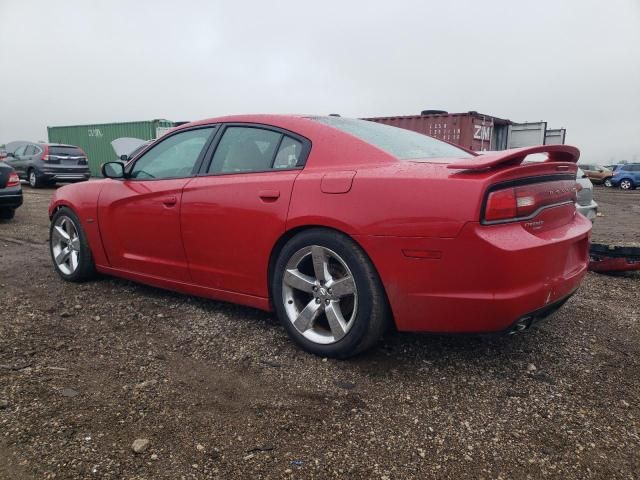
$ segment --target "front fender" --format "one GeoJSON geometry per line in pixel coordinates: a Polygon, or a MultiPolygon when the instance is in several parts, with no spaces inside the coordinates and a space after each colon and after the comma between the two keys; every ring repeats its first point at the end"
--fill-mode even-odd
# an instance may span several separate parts
{"type": "Polygon", "coordinates": [[[70,209],[78,216],[90,247],[96,265],[109,265],[104,249],[101,237],[97,215],[98,198],[105,183],[104,179],[98,181],[91,181],[68,185],[58,188],[53,195],[48,208],[49,218],[52,218],[56,211],[62,207],[66,207],[70,209]]]}

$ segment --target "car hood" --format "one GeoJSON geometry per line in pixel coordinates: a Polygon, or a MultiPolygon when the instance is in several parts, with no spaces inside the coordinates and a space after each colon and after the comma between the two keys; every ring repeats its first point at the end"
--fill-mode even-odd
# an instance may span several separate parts
{"type": "Polygon", "coordinates": [[[114,140],[110,142],[118,158],[119,158],[123,155],[129,156],[129,154],[142,145],[149,141],[131,137],[122,137],[114,140]]]}

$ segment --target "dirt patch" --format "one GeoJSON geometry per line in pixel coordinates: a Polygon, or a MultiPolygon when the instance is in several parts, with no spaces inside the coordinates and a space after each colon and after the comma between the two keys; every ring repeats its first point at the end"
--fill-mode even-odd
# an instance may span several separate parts
{"type": "MultiPolygon", "coordinates": [[[[451,337],[393,334],[369,354],[344,362],[320,359],[294,348],[272,315],[250,309],[176,294],[108,277],[81,285],[63,283],[52,270],[46,244],[48,229],[46,206],[51,190],[32,191],[25,189],[25,202],[13,221],[0,224],[0,402],[0,463],[0,478],[102,478],[107,479],[290,478],[636,478],[640,469],[640,307],[640,275],[603,276],[590,273],[580,291],[552,318],[527,334],[507,338],[451,337]],[[134,439],[149,439],[149,448],[138,454],[131,450],[134,439]]],[[[617,236],[619,231],[599,226],[618,215],[608,206],[595,226],[617,236]]],[[[605,199],[598,189],[595,200],[606,205],[617,206],[618,196],[605,199]]]]}

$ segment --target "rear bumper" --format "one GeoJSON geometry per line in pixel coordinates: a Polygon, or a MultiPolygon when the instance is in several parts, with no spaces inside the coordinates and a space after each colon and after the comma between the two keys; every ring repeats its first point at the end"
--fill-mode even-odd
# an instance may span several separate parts
{"type": "Polygon", "coordinates": [[[539,234],[531,234],[519,223],[490,226],[482,226],[475,222],[467,223],[457,238],[357,237],[371,257],[381,276],[394,316],[397,328],[402,331],[453,333],[490,333],[507,331],[517,320],[563,300],[574,292],[587,272],[589,239],[591,224],[584,216],[576,214],[571,223],[539,234]]]}
{"type": "Polygon", "coordinates": [[[48,168],[46,169],[42,169],[37,172],[42,180],[49,182],[51,181],[62,182],[75,182],[88,180],[92,174],[88,168],[48,168]]]}
{"type": "Polygon", "coordinates": [[[23,202],[23,197],[21,188],[17,188],[15,191],[12,189],[10,190],[8,189],[4,191],[0,190],[0,208],[6,208],[15,209],[21,206],[23,202]]]}

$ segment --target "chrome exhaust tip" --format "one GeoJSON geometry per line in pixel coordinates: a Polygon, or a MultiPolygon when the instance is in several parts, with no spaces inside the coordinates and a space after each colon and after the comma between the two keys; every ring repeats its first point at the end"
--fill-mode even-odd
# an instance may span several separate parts
{"type": "Polygon", "coordinates": [[[509,336],[523,331],[527,329],[531,326],[532,321],[532,317],[524,317],[520,319],[514,324],[509,332],[509,336]]]}

